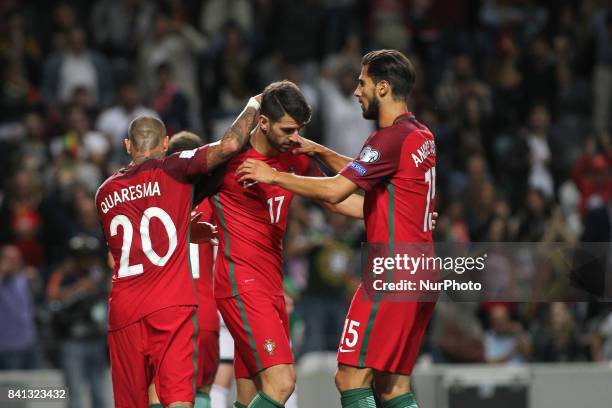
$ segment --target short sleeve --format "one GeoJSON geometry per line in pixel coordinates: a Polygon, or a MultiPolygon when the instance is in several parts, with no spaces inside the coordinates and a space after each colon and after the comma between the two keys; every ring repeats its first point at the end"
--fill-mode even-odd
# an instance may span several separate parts
{"type": "Polygon", "coordinates": [[[180,182],[190,184],[196,181],[199,177],[208,172],[207,165],[207,155],[208,145],[203,146],[192,150],[187,150],[175,153],[165,158],[163,161],[162,167],[165,172],[173,178],[180,182]]]}
{"type": "Polygon", "coordinates": [[[366,191],[373,189],[376,185],[385,180],[395,173],[399,164],[403,138],[394,137],[393,133],[382,131],[378,131],[371,136],[365,143],[360,152],[355,158],[342,169],[339,173],[353,182],[366,191]]]}
{"type": "Polygon", "coordinates": [[[225,165],[217,168],[210,173],[201,176],[194,184],[194,199],[193,204],[197,205],[201,203],[209,197],[217,193],[223,181],[224,175],[226,171],[227,165],[225,165]]]}

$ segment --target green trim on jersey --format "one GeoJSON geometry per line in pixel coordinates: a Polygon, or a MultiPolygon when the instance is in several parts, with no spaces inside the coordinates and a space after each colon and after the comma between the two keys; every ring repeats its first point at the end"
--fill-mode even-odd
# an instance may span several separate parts
{"type": "Polygon", "coordinates": [[[388,241],[392,246],[395,241],[395,224],[394,219],[395,195],[395,191],[394,186],[390,181],[387,187],[388,193],[388,224],[389,234],[388,241]]]}
{"type": "Polygon", "coordinates": [[[252,348],[258,369],[258,370],[262,370],[262,366],[248,320],[244,305],[238,293],[237,285],[235,277],[235,265],[230,254],[230,238],[219,196],[218,193],[214,195],[215,202],[219,213],[219,221],[224,232],[225,242],[225,256],[229,261],[229,276],[232,286],[233,297],[235,297],[242,319],[244,328],[250,343],[250,347],[252,348]]]}
{"type": "MultiPolygon", "coordinates": [[[[377,292],[372,306],[364,334],[364,336],[360,350],[360,354],[358,363],[358,367],[362,368],[365,367],[365,361],[371,332],[381,300],[382,294],[377,292]]],[[[388,244],[392,252],[393,251],[395,231],[394,219],[395,193],[393,184],[390,181],[387,186],[388,194],[388,244]]],[[[391,273],[391,279],[392,277],[392,271],[391,273]]]]}
{"type": "Polygon", "coordinates": [[[243,322],[244,329],[248,337],[250,346],[253,352],[256,362],[258,371],[261,371],[263,368],[256,346],[248,320],[245,307],[239,294],[235,296],[237,304],[240,311],[243,322]]]}
{"type": "Polygon", "coordinates": [[[376,293],[376,297],[373,303],[368,320],[362,343],[360,350],[360,354],[358,363],[358,367],[361,368],[365,367],[365,362],[369,340],[371,332],[375,319],[378,309],[380,302],[380,295],[376,293]]]}
{"type": "Polygon", "coordinates": [[[214,195],[214,200],[218,210],[219,214],[219,221],[224,232],[225,242],[225,252],[224,256],[228,259],[229,263],[229,276],[232,286],[232,295],[237,297],[238,293],[237,285],[235,278],[235,265],[231,257],[230,252],[230,243],[229,232],[225,220],[225,218],[220,200],[219,194],[218,193],[214,195]]]}
{"type": "MultiPolygon", "coordinates": [[[[196,284],[193,275],[191,255],[191,213],[194,207],[195,184],[192,185],[189,210],[188,215],[187,251],[187,257],[189,268],[189,272],[195,297],[197,302],[197,293],[196,284]]],[[[194,365],[194,374],[192,379],[192,383],[194,391],[194,396],[197,391],[197,382],[198,366],[197,361],[198,354],[197,337],[199,330],[196,317],[197,311],[195,307],[192,319],[194,326],[194,334],[192,337],[192,341],[194,349],[194,353],[192,355],[192,362],[194,365]]]]}
{"type": "Polygon", "coordinates": [[[191,254],[191,239],[190,241],[191,233],[191,213],[195,207],[193,201],[195,193],[195,184],[192,184],[190,203],[189,212],[188,224],[187,243],[187,256],[189,268],[190,275],[195,297],[197,301],[197,292],[196,285],[195,281],[193,277],[193,272],[191,254]]]}
{"type": "Polygon", "coordinates": [[[194,366],[194,374],[192,379],[192,383],[194,391],[194,395],[198,392],[197,387],[198,365],[198,357],[199,349],[197,343],[197,338],[199,331],[199,327],[197,321],[196,312],[195,309],[192,317],[192,321],[194,326],[194,333],[192,337],[192,341],[194,349],[194,353],[192,355],[192,362],[194,366]]]}

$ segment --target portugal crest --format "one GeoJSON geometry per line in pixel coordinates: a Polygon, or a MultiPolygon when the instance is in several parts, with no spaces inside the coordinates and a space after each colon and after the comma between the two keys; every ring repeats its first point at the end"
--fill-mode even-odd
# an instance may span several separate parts
{"type": "Polygon", "coordinates": [[[264,343],[264,350],[270,355],[268,356],[272,356],[276,347],[276,343],[271,339],[266,339],[264,343]]]}

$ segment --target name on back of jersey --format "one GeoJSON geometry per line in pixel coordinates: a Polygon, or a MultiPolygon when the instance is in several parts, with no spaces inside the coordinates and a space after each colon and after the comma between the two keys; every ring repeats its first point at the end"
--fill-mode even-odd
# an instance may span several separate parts
{"type": "Polygon", "coordinates": [[[435,142],[432,140],[427,140],[411,155],[415,165],[418,168],[431,154],[435,154],[435,142]]]}
{"type": "Polygon", "coordinates": [[[102,199],[100,206],[101,210],[105,214],[111,209],[117,205],[126,202],[142,198],[156,196],[161,196],[159,184],[156,180],[155,182],[147,182],[130,186],[110,193],[102,199]]]}

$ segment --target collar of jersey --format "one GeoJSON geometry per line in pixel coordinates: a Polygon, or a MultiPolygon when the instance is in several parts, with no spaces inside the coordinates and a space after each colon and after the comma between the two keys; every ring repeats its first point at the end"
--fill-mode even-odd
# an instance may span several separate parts
{"type": "Polygon", "coordinates": [[[416,118],[411,112],[407,112],[403,114],[402,114],[395,119],[393,123],[394,124],[396,124],[401,121],[408,121],[415,120],[416,118]]]}
{"type": "Polygon", "coordinates": [[[252,156],[254,155],[259,160],[266,161],[264,160],[278,159],[281,155],[285,154],[281,152],[277,155],[271,156],[267,156],[257,151],[253,146],[249,146],[245,153],[246,153],[252,156]]]}

